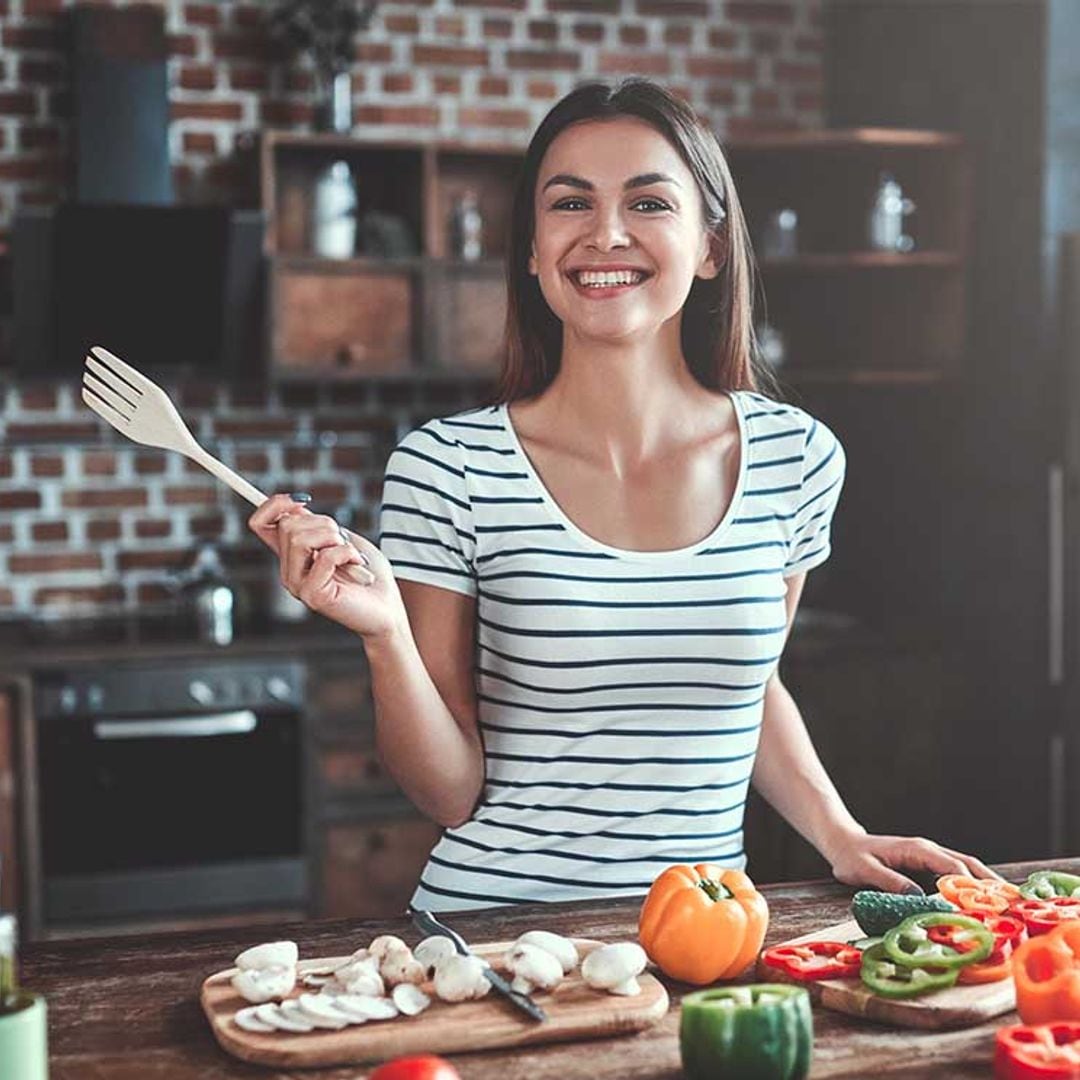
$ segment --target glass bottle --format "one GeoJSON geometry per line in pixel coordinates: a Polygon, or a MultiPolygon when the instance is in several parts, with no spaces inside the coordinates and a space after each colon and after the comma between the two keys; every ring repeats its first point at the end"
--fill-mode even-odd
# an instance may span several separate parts
{"type": "Polygon", "coordinates": [[[452,255],[468,261],[474,261],[483,257],[483,221],[476,192],[471,189],[466,189],[455,202],[451,213],[450,224],[450,247],[452,255]]]}
{"type": "Polygon", "coordinates": [[[12,914],[0,914],[0,1016],[16,1011],[19,1006],[19,997],[17,963],[17,923],[16,916],[12,914]]]}

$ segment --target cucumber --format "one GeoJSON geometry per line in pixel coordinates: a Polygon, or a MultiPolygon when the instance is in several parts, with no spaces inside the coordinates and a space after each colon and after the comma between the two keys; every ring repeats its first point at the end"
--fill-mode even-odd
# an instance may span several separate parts
{"type": "Polygon", "coordinates": [[[852,913],[860,928],[867,936],[881,936],[909,916],[929,912],[950,912],[958,909],[943,898],[918,895],[896,894],[871,890],[861,890],[853,896],[851,907],[852,913]]]}

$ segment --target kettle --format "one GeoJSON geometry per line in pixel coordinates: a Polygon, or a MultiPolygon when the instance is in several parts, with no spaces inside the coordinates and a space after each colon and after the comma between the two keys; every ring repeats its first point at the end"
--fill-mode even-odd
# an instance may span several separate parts
{"type": "Polygon", "coordinates": [[[192,565],[174,579],[175,587],[181,590],[195,616],[197,635],[202,642],[218,645],[229,645],[233,638],[234,591],[229,583],[227,573],[214,544],[204,543],[199,547],[192,565]]]}

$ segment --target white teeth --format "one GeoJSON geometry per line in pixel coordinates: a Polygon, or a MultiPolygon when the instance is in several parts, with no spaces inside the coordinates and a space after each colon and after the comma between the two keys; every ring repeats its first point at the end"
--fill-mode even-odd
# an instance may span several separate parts
{"type": "Polygon", "coordinates": [[[607,272],[579,271],[576,276],[580,284],[589,287],[609,287],[619,285],[630,285],[635,284],[642,280],[644,276],[640,271],[621,271],[607,272]]]}

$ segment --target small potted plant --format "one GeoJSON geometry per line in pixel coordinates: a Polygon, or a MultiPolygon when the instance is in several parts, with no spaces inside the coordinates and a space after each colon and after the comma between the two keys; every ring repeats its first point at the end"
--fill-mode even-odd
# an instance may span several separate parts
{"type": "Polygon", "coordinates": [[[316,126],[322,130],[349,131],[352,125],[350,70],[355,56],[354,38],[369,26],[378,0],[278,0],[269,14],[270,35],[291,51],[310,53],[315,71],[317,101],[316,126]]]}

